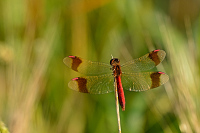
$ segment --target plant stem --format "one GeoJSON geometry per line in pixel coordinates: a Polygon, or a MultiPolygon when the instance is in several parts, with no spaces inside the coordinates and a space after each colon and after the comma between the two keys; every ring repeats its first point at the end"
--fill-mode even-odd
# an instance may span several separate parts
{"type": "Polygon", "coordinates": [[[121,128],[120,119],[119,108],[118,95],[117,86],[116,77],[115,79],[115,84],[114,82],[115,92],[116,106],[117,117],[118,121],[118,129],[119,133],[121,133],[121,128]]]}

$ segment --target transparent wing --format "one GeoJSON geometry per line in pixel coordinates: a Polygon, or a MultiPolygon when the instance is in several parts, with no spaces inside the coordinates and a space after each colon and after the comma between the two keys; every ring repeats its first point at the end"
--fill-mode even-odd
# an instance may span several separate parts
{"type": "Polygon", "coordinates": [[[111,68],[110,70],[111,66],[108,64],[106,64],[98,62],[94,62],[74,56],[68,56],[70,57],[65,57],[63,60],[64,64],[73,70],[83,74],[90,75],[94,75],[105,74],[112,73],[111,68]]]}
{"type": "Polygon", "coordinates": [[[142,72],[140,73],[124,73],[121,78],[122,82],[122,85],[124,89],[131,91],[145,91],[150,89],[155,88],[162,85],[168,81],[169,79],[168,75],[162,72],[142,72]]]}
{"type": "Polygon", "coordinates": [[[92,76],[78,77],[71,80],[68,84],[68,85],[70,89],[84,93],[97,94],[101,94],[108,93],[114,91],[114,76],[111,74],[105,74],[107,75],[96,76],[92,76]]]}
{"type": "Polygon", "coordinates": [[[161,50],[155,50],[139,58],[135,59],[131,61],[126,62],[125,64],[121,65],[121,68],[122,72],[136,72],[149,70],[153,68],[159,64],[161,62],[162,62],[165,57],[166,54],[165,51],[161,50]]]}

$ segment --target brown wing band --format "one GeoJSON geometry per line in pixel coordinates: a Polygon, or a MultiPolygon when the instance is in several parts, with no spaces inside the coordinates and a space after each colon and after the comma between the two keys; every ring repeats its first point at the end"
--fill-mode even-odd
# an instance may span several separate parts
{"type": "Polygon", "coordinates": [[[75,71],[79,71],[77,70],[79,66],[82,62],[83,61],[79,58],[75,56],[71,56],[70,58],[72,59],[72,63],[71,68],[75,71]]]}
{"type": "Polygon", "coordinates": [[[149,58],[153,60],[154,61],[156,66],[160,63],[160,57],[159,59],[157,52],[158,54],[159,50],[155,50],[149,53],[149,58]]]}
{"type": "Polygon", "coordinates": [[[81,77],[74,79],[77,81],[78,85],[79,92],[88,93],[89,93],[86,86],[87,82],[87,79],[83,78],[79,78],[81,77]]]}
{"type": "Polygon", "coordinates": [[[155,72],[150,75],[152,82],[151,88],[156,88],[156,87],[160,86],[160,75],[163,73],[159,72],[155,72]]]}

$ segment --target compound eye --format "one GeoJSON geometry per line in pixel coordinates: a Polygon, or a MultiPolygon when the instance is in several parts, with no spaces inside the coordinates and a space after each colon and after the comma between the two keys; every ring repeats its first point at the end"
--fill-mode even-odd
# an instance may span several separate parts
{"type": "Polygon", "coordinates": [[[116,57],[115,62],[119,62],[119,58],[118,60],[116,57]]]}
{"type": "Polygon", "coordinates": [[[111,59],[110,61],[110,65],[112,65],[114,61],[114,59],[111,59]]]}

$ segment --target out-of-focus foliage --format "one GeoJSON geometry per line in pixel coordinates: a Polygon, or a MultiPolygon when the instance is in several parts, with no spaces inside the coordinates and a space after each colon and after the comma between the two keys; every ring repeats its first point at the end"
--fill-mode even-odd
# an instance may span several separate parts
{"type": "Polygon", "coordinates": [[[0,133],[9,133],[8,129],[7,128],[3,122],[1,120],[0,123],[0,133]]]}
{"type": "Polygon", "coordinates": [[[114,1],[108,0],[65,0],[25,0],[2,0],[0,3],[0,120],[6,125],[5,129],[13,133],[103,133],[117,132],[117,117],[115,107],[115,100],[114,93],[99,95],[92,95],[75,92],[69,89],[67,85],[70,79],[80,75],[66,67],[62,61],[65,56],[72,55],[76,55],[89,60],[109,63],[111,56],[118,57],[123,62],[139,57],[155,49],[162,49],[166,51],[167,55],[163,63],[158,66],[158,70],[167,73],[171,79],[164,86],[145,92],[138,93],[125,91],[126,103],[126,112],[120,112],[122,128],[122,132],[126,133],[159,132],[169,133],[182,132],[192,133],[193,132],[200,132],[200,86],[200,73],[199,69],[200,57],[200,19],[199,15],[200,7],[200,2],[197,0],[168,0],[164,1],[156,0],[132,0],[122,1],[118,0],[114,1]]]}

